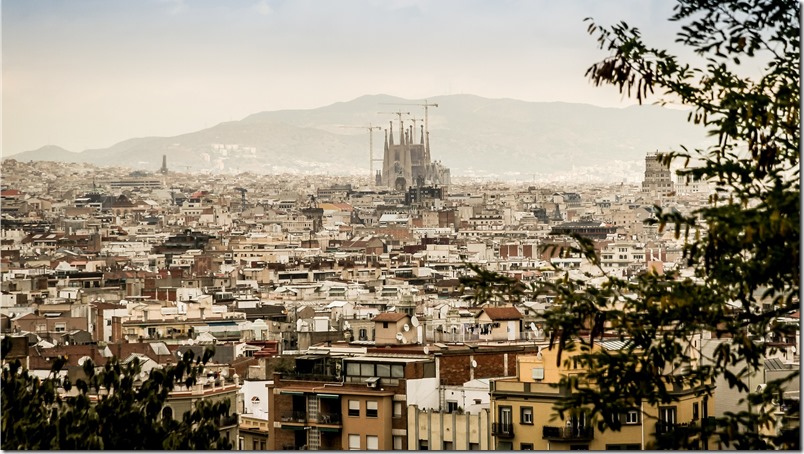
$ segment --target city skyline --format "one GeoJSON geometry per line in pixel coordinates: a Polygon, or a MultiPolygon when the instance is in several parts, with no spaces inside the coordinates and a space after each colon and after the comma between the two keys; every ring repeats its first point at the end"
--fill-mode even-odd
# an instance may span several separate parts
{"type": "Polygon", "coordinates": [[[229,2],[196,1],[104,2],[82,1],[30,2],[3,2],[3,147],[5,156],[55,144],[72,151],[106,147],[128,138],[184,134],[262,111],[315,108],[376,93],[419,99],[446,94],[466,93],[493,98],[577,102],[603,106],[625,106],[635,103],[610,88],[596,88],[583,77],[586,67],[606,55],[586,32],[585,16],[607,25],[623,19],[641,28],[649,41],[673,48],[672,3],[622,0],[603,5],[591,1],[553,2],[354,1],[336,2],[233,1],[229,2]]]}

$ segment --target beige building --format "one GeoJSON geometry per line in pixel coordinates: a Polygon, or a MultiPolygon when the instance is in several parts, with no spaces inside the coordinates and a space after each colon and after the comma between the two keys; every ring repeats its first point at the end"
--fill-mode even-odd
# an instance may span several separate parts
{"type": "Polygon", "coordinates": [[[408,450],[467,450],[491,450],[490,417],[488,410],[484,409],[478,413],[450,412],[431,411],[427,409],[420,409],[412,405],[408,407],[408,450]]]}
{"type": "MultiPolygon", "coordinates": [[[[681,436],[686,427],[696,425],[713,413],[713,401],[704,395],[696,396],[697,389],[683,389],[670,387],[672,393],[677,400],[667,405],[655,406],[646,404],[626,411],[619,416],[623,425],[620,431],[607,430],[602,432],[597,429],[597,419],[588,417],[587,412],[582,408],[566,413],[562,418],[553,409],[554,404],[570,391],[556,386],[563,376],[582,374],[581,370],[568,368],[569,359],[579,352],[562,352],[562,366],[556,366],[557,349],[543,349],[536,355],[518,356],[517,361],[517,377],[501,379],[491,381],[492,446],[496,449],[509,450],[604,450],[623,449],[634,450],[651,449],[656,446],[657,437],[681,436]]],[[[615,350],[622,346],[621,341],[605,341],[595,345],[595,349],[615,350]]],[[[715,446],[704,444],[704,448],[715,446]]]]}

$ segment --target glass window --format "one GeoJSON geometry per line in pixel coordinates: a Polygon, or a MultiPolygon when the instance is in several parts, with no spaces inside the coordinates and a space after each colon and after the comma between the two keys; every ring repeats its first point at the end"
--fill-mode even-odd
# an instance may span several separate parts
{"type": "Polygon", "coordinates": [[[377,364],[376,367],[376,372],[377,376],[382,377],[390,377],[391,375],[391,365],[389,364],[377,364]]]}
{"type": "Polygon", "coordinates": [[[393,417],[401,417],[402,415],[402,402],[394,402],[393,405],[393,417]]]}
{"type": "Polygon", "coordinates": [[[393,436],[393,449],[396,450],[402,450],[403,448],[403,437],[401,436],[393,436]]]}
{"type": "Polygon", "coordinates": [[[366,412],[366,416],[376,418],[378,415],[378,402],[376,401],[367,401],[366,404],[367,411],[366,412]]]}
{"type": "Polygon", "coordinates": [[[349,448],[351,450],[359,450],[361,449],[360,444],[360,435],[358,434],[349,434],[348,438],[349,448]]]}
{"type": "Polygon", "coordinates": [[[363,376],[370,376],[368,377],[374,376],[374,364],[370,363],[364,363],[360,365],[361,367],[361,371],[360,375],[363,376]]]}
{"type": "Polygon", "coordinates": [[[356,400],[349,400],[348,403],[348,416],[360,416],[360,401],[356,400]]]}
{"type": "Polygon", "coordinates": [[[521,410],[521,423],[524,424],[533,424],[533,411],[532,407],[522,407],[521,410]]]}
{"type": "Polygon", "coordinates": [[[402,365],[392,365],[391,368],[391,376],[394,378],[404,378],[404,366],[402,365]]]}
{"type": "Polygon", "coordinates": [[[638,424],[639,422],[639,411],[637,410],[631,410],[626,413],[626,418],[625,423],[628,424],[638,424]]]}
{"type": "Polygon", "coordinates": [[[367,435],[366,438],[366,449],[369,450],[378,450],[379,448],[378,440],[378,436],[367,435]]]}
{"type": "Polygon", "coordinates": [[[359,376],[360,374],[360,364],[358,363],[354,363],[350,362],[348,363],[347,364],[346,375],[351,376],[359,376]]]}
{"type": "Polygon", "coordinates": [[[452,413],[452,412],[456,412],[458,408],[458,402],[456,401],[447,401],[447,412],[452,413]]]}
{"type": "Polygon", "coordinates": [[[520,450],[526,451],[524,450],[531,450],[531,452],[534,448],[532,443],[521,443],[520,448],[520,450]]]}

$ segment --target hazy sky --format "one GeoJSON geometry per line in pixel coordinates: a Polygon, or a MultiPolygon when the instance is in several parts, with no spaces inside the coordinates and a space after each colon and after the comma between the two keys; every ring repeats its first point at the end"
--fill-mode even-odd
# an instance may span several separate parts
{"type": "Polygon", "coordinates": [[[2,9],[2,141],[4,156],[54,143],[72,151],[106,147],[131,137],[179,135],[266,110],[315,108],[369,94],[383,93],[413,99],[460,93],[535,101],[582,102],[605,106],[621,105],[621,96],[611,87],[594,87],[582,76],[589,65],[606,55],[587,33],[583,18],[590,16],[603,25],[623,20],[640,28],[649,43],[671,48],[678,25],[667,22],[674,3],[668,0],[105,0],[3,0],[2,9]]]}

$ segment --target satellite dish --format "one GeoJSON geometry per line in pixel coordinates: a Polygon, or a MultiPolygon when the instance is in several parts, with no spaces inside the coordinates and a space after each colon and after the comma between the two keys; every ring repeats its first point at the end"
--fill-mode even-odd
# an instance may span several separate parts
{"type": "Polygon", "coordinates": [[[348,330],[352,328],[351,327],[348,321],[345,321],[344,324],[344,330],[348,330]]]}
{"type": "Polygon", "coordinates": [[[476,360],[472,360],[471,362],[471,366],[472,368],[476,368],[477,366],[477,362],[476,360]]]}
{"type": "Polygon", "coordinates": [[[530,322],[530,326],[529,324],[531,330],[535,332],[537,331],[537,328],[534,322],[530,322]]]}
{"type": "Polygon", "coordinates": [[[420,323],[419,322],[418,318],[415,315],[411,317],[411,325],[414,327],[418,327],[420,323]]]}
{"type": "Polygon", "coordinates": [[[402,341],[403,337],[402,333],[398,333],[396,334],[396,338],[398,341],[402,341]]]}
{"type": "Polygon", "coordinates": [[[423,351],[425,355],[429,354],[429,348],[428,346],[424,346],[423,351]]]}
{"type": "Polygon", "coordinates": [[[408,331],[410,330],[410,325],[406,323],[405,325],[404,323],[403,330],[407,332],[408,331]]]}

